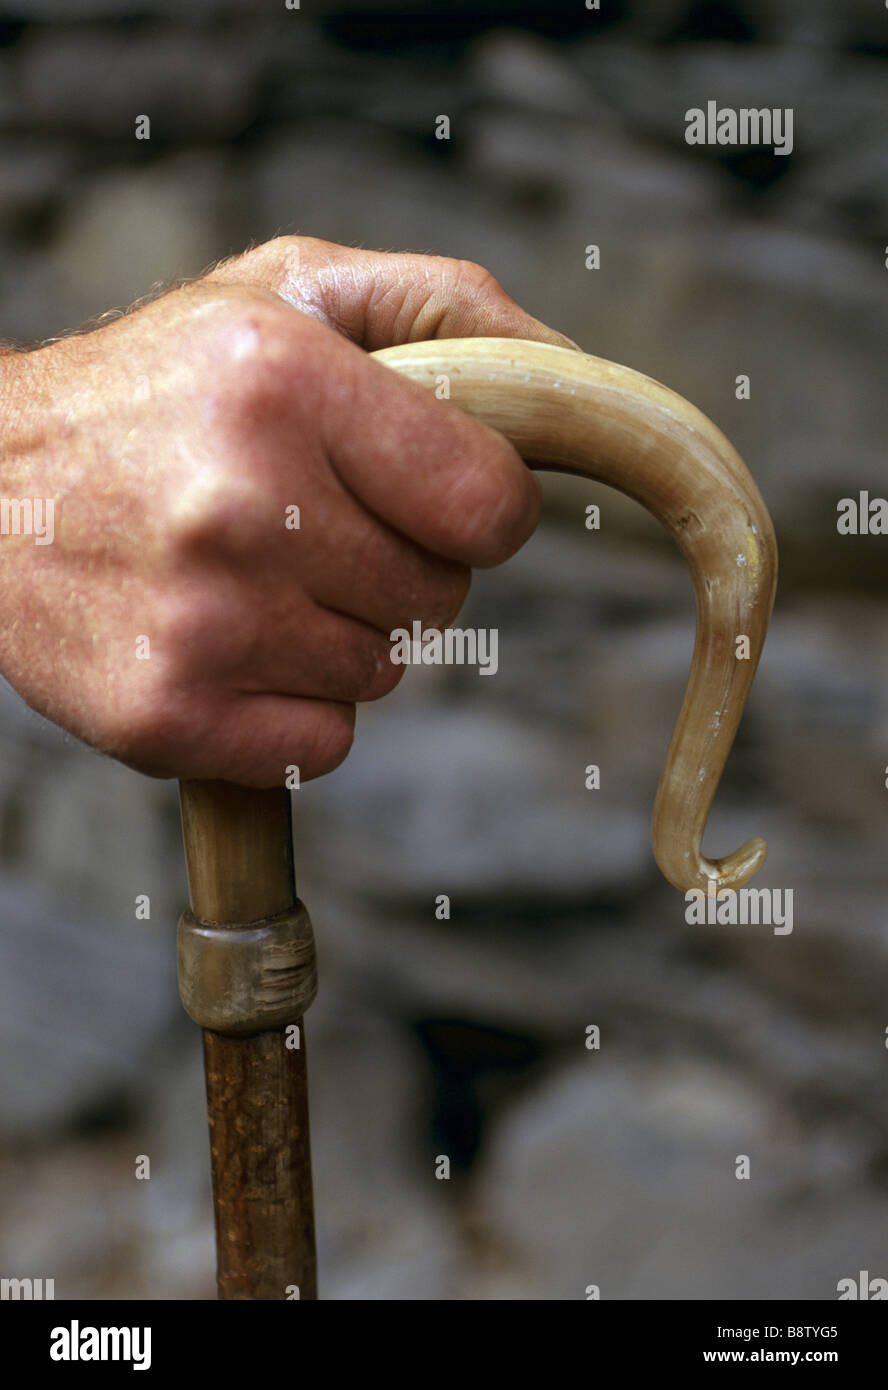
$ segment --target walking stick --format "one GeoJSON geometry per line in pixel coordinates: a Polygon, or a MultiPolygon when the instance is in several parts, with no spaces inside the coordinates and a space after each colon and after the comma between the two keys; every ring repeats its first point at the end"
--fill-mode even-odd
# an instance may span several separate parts
{"type": "MultiPolygon", "coordinates": [[[[701,846],[708,814],[737,729],[766,635],[776,584],[776,544],[770,518],[752,478],[730,443],[704,415],[672,391],[627,368],[562,348],[508,339],[454,339],[389,348],[373,354],[378,361],[439,393],[508,437],[527,463],[605,482],[644,504],[671,532],[689,564],[696,594],[697,630],[690,675],[656,798],[651,836],[656,860],[665,877],[678,889],[739,888],[758,872],[768,849],[757,837],[722,859],[705,859],[701,846]]],[[[316,975],[311,924],[294,887],[289,794],[284,788],[256,792],[225,783],[182,783],[182,821],[192,903],[179,927],[179,981],[183,1004],[204,1032],[220,1299],[316,1298],[313,1218],[303,1014],[315,995],[316,975]]]]}

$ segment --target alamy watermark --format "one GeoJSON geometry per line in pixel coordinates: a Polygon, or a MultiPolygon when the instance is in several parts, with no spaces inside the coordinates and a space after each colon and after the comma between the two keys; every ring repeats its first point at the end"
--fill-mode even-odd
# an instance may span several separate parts
{"type": "Polygon", "coordinates": [[[0,497],[0,536],[17,535],[32,535],[36,545],[51,545],[54,538],[54,498],[25,498],[21,499],[0,497]]]}
{"type": "Polygon", "coordinates": [[[137,1327],[82,1326],[75,1318],[67,1325],[52,1328],[49,1354],[52,1361],[130,1361],[134,1371],[147,1370],[151,1368],[151,1326],[137,1327]]]}
{"type": "Polygon", "coordinates": [[[773,146],[775,155],[790,155],[793,148],[793,108],[720,108],[716,100],[708,100],[705,108],[689,108],[685,114],[685,142],[690,145],[698,144],[742,146],[773,146]]]}
{"type": "Polygon", "coordinates": [[[838,500],[836,505],[838,514],[836,524],[837,533],[847,535],[888,535],[888,500],[881,497],[870,498],[869,491],[861,490],[857,498],[847,497],[838,500]]]}
{"type": "Polygon", "coordinates": [[[690,925],[771,925],[775,935],[790,935],[793,930],[793,890],[770,889],[766,888],[716,889],[714,881],[710,881],[706,890],[692,889],[685,892],[685,920],[690,925]]]}
{"type": "Polygon", "coordinates": [[[0,1301],[41,1301],[54,1300],[54,1278],[24,1278],[0,1278],[0,1301]]]}
{"type": "Polygon", "coordinates": [[[390,656],[392,663],[398,665],[478,665],[480,675],[492,675],[498,671],[498,629],[471,629],[449,628],[442,630],[431,628],[423,630],[421,622],[416,619],[412,624],[412,632],[405,628],[394,629],[390,634],[390,640],[393,644],[390,656]]]}
{"type": "Polygon", "coordinates": [[[862,1269],[857,1277],[845,1277],[839,1279],[836,1286],[838,1301],[856,1300],[871,1301],[888,1301],[888,1279],[878,1276],[871,1276],[868,1271],[862,1269]]]}

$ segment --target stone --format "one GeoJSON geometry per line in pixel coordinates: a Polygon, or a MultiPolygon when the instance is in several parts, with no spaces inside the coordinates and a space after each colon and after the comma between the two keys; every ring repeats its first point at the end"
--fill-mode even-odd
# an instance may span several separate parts
{"type": "Polygon", "coordinates": [[[150,1051],[179,1010],[175,979],[175,953],[170,932],[149,931],[147,924],[95,912],[87,917],[76,899],[45,890],[24,876],[4,873],[3,914],[4,969],[0,978],[0,1093],[3,1097],[0,1126],[5,1141],[50,1131],[128,1091],[138,1093],[144,1088],[150,1051]]]}
{"type": "Polygon", "coordinates": [[[248,124],[252,116],[251,69],[244,57],[249,53],[249,35],[243,45],[228,45],[209,36],[151,28],[127,39],[101,28],[81,34],[48,29],[31,29],[18,46],[16,57],[23,117],[30,127],[71,135],[78,134],[130,150],[131,158],[143,152],[135,136],[135,118],[146,113],[151,119],[151,140],[162,143],[204,138],[233,138],[248,124]]]}
{"type": "MultiPolygon", "coordinates": [[[[503,1280],[497,1270],[477,1270],[466,1296],[583,1299],[590,1284],[598,1284],[602,1299],[831,1298],[853,1250],[853,1267],[881,1268],[878,1235],[866,1213],[884,1207],[884,1198],[863,1182],[851,1145],[840,1148],[845,1180],[836,1191],[823,1191],[820,1165],[824,1154],[795,1115],[784,1113],[780,1124],[765,1088],[715,1063],[672,1056],[631,1060],[592,1053],[565,1069],[557,1082],[515,1104],[489,1149],[477,1195],[479,1237],[507,1271],[503,1280]],[[741,1182],[734,1174],[739,1154],[750,1156],[750,1178],[741,1182]],[[773,1214],[778,1208],[785,1214],[777,1226],[773,1214]]],[[[833,1130],[831,1166],[836,1162],[839,1133],[833,1130]]]]}
{"type": "Polygon", "coordinates": [[[45,262],[57,289],[56,313],[67,328],[114,307],[124,307],[159,283],[197,274],[227,251],[223,228],[227,209],[225,185],[220,165],[214,160],[197,159],[186,154],[158,165],[100,173],[90,180],[63,220],[45,262]]]}

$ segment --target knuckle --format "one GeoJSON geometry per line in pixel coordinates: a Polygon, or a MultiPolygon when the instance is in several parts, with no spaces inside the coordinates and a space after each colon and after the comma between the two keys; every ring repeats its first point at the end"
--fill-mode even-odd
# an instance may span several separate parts
{"type": "Polygon", "coordinates": [[[396,688],[406,671],[406,667],[397,665],[391,660],[390,649],[387,649],[384,662],[376,668],[375,673],[365,686],[362,693],[359,697],[362,702],[371,702],[382,698],[396,688]]]}
{"type": "Polygon", "coordinates": [[[354,741],[355,723],[355,707],[353,703],[326,703],[318,713],[310,730],[306,731],[300,765],[306,780],[326,774],[340,765],[348,755],[354,741]]]}
{"type": "Polygon", "coordinates": [[[495,565],[510,557],[531,535],[538,521],[541,492],[536,476],[524,465],[506,441],[499,441],[499,447],[492,443],[477,459],[474,466],[467,467],[460,482],[454,487],[450,508],[452,525],[456,528],[469,552],[473,566],[482,567],[495,565]]]}
{"type": "Polygon", "coordinates": [[[460,566],[452,575],[448,587],[448,595],[446,615],[445,621],[450,621],[458,615],[467,600],[471,586],[471,570],[467,567],[460,566]]]}
{"type": "Polygon", "coordinates": [[[219,406],[256,408],[281,391],[293,350],[291,311],[270,292],[238,288],[202,307],[204,362],[210,386],[216,385],[219,406]]]}
{"type": "Polygon", "coordinates": [[[158,599],[153,624],[152,663],[158,656],[164,664],[162,674],[168,677],[173,671],[186,672],[203,661],[213,615],[209,610],[203,589],[193,589],[189,586],[158,599]]]}
{"type": "Polygon", "coordinates": [[[153,681],[121,707],[119,720],[108,731],[108,751],[115,757],[149,775],[162,777],[175,775],[182,750],[187,747],[190,737],[189,725],[180,702],[162,681],[153,681]]]}
{"type": "Polygon", "coordinates": [[[312,240],[295,234],[280,234],[268,239],[259,249],[264,253],[269,253],[277,259],[284,259],[293,253],[298,254],[301,247],[312,240]]]}
{"type": "Polygon", "coordinates": [[[453,262],[453,275],[455,288],[468,291],[479,296],[500,297],[505,293],[499,283],[490,271],[476,262],[462,259],[453,262]]]}
{"type": "Polygon", "coordinates": [[[453,564],[446,576],[440,578],[429,595],[421,616],[424,625],[435,627],[445,626],[455,618],[465,603],[471,587],[471,569],[467,566],[453,564]]]}
{"type": "Polygon", "coordinates": [[[302,271],[305,254],[311,249],[315,239],[291,235],[279,235],[270,240],[263,249],[263,254],[272,263],[274,280],[276,287],[289,285],[296,281],[302,271]]]}
{"type": "Polygon", "coordinates": [[[170,547],[174,556],[185,559],[206,552],[242,554],[254,548],[269,532],[268,499],[256,480],[230,466],[217,462],[195,471],[177,490],[170,500],[166,517],[170,547]]]}
{"type": "Polygon", "coordinates": [[[277,293],[281,293],[296,282],[311,262],[315,249],[331,245],[318,239],[291,234],[284,234],[271,238],[224,261],[204,277],[204,282],[220,283],[246,290],[251,284],[264,286],[277,293]]]}
{"type": "Polygon", "coordinates": [[[264,272],[267,282],[281,298],[291,304],[298,301],[307,289],[315,288],[318,271],[335,263],[342,251],[341,247],[320,238],[290,234],[275,237],[253,252],[257,264],[264,272]]]}
{"type": "Polygon", "coordinates": [[[391,643],[381,632],[354,625],[331,647],[325,651],[325,669],[322,692],[323,698],[353,703],[377,699],[397,684],[401,672],[391,660],[391,643]]]}
{"type": "Polygon", "coordinates": [[[200,776],[222,777],[239,785],[263,788],[280,787],[285,769],[294,762],[298,765],[300,778],[306,781],[322,776],[338,767],[350,751],[354,736],[355,710],[353,705],[333,701],[303,700],[296,696],[286,720],[276,721],[270,735],[257,737],[254,721],[221,719],[219,734],[204,739],[200,747],[200,757],[206,769],[200,776]]]}
{"type": "Polygon", "coordinates": [[[355,639],[350,645],[342,678],[342,696],[352,701],[364,702],[379,698],[395,687],[401,674],[399,668],[391,661],[391,645],[382,635],[373,633],[355,639]]]}
{"type": "Polygon", "coordinates": [[[295,271],[301,268],[303,259],[314,251],[324,251],[328,252],[342,249],[333,243],[318,237],[293,234],[283,234],[273,238],[267,244],[273,251],[276,258],[284,265],[295,271]]]}

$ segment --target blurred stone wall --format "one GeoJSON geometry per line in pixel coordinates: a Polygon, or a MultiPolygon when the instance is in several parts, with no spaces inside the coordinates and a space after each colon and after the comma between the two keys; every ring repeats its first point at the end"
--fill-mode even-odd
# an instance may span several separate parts
{"type": "MultiPolygon", "coordinates": [[[[426,6],[304,0],[300,10],[239,0],[0,0],[0,336],[36,342],[280,231],[482,261],[526,307],[585,346],[663,380],[712,415],[745,457],[774,515],[783,563],[775,617],[752,699],[713,815],[707,848],[717,855],[762,832],[772,847],[760,884],[795,891],[794,931],[685,925],[683,900],[658,877],[649,846],[649,812],[692,651],[693,603],[689,578],[667,537],[638,506],[607,490],[549,475],[545,518],[534,540],[502,570],[477,576],[464,621],[500,630],[500,673],[484,682],[469,668],[414,670],[386,702],[360,711],[357,748],[339,771],[296,796],[297,874],[319,934],[322,989],[308,1022],[322,1296],[343,1299],[583,1298],[593,1282],[605,1298],[834,1298],[838,1280],[864,1269],[888,1277],[888,1026],[885,839],[887,538],[836,535],[837,499],[886,492],[886,11],[863,0],[661,0],[650,4],[426,6]],[[793,107],[793,154],[687,147],[683,112],[714,97],[723,105],[793,107]],[[600,764],[601,791],[584,790],[583,769],[600,764]],[[588,502],[601,504],[601,531],[583,526],[588,502]],[[436,1155],[451,1156],[451,1181],[435,1180],[436,1155]],[[451,921],[434,918],[439,893],[452,896],[451,921]],[[151,141],[134,138],[138,115],[151,116],[151,141]],[[600,1026],[601,1050],[585,1049],[587,1025],[600,1026]],[[735,1178],[737,1154],[750,1156],[750,1181],[735,1178]],[[750,376],[750,400],[735,399],[737,374],[750,376]],[[450,116],[451,139],[435,139],[437,115],[450,116]],[[600,246],[601,269],[585,269],[590,243],[600,246]]],[[[186,896],[174,789],[99,759],[39,719],[5,687],[0,692],[0,1274],[56,1278],[56,1297],[211,1298],[213,1251],[199,1039],[175,995],[174,926],[186,896]],[[151,1156],[151,1181],[134,1180],[136,1155],[151,1156]],[[139,893],[151,896],[151,921],[134,919],[139,893]]]]}

